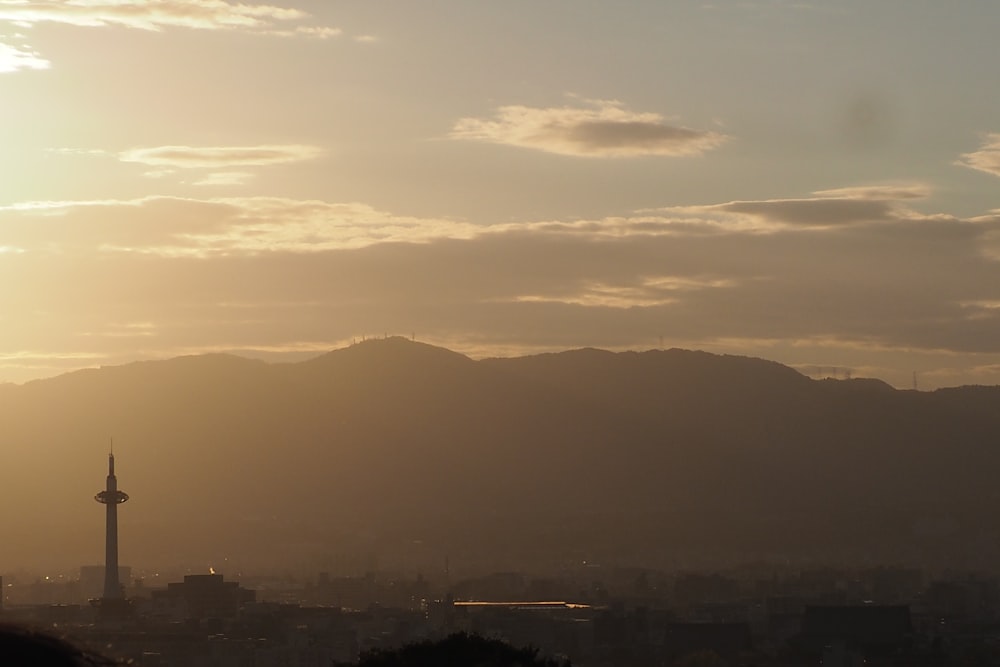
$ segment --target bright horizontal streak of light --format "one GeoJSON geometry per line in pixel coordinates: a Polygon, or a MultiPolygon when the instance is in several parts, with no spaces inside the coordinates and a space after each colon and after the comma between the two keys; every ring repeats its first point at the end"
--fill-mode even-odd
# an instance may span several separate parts
{"type": "Polygon", "coordinates": [[[591,605],[561,601],[504,601],[500,602],[494,601],[455,601],[453,606],[470,607],[516,607],[539,608],[547,608],[560,607],[570,609],[591,609],[591,605]]]}

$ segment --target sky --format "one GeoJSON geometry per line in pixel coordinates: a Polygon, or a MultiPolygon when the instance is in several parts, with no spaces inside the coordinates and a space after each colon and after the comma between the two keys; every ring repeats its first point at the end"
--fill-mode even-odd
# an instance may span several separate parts
{"type": "Polygon", "coordinates": [[[82,368],[216,351],[277,361],[302,359],[369,337],[400,334],[480,358],[594,347],[617,350],[677,347],[774,359],[815,377],[877,377],[901,388],[1000,383],[1000,53],[995,44],[1000,8],[994,0],[681,1],[506,0],[502,2],[314,0],[0,0],[0,382],[24,382],[82,368]]]}

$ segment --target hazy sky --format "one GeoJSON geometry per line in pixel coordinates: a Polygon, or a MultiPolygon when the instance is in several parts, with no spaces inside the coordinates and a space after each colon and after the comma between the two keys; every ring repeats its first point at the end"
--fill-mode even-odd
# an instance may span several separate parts
{"type": "Polygon", "coordinates": [[[1000,382],[1000,8],[996,0],[855,0],[793,1],[583,0],[425,1],[0,0],[0,381],[22,381],[82,367],[216,350],[279,359],[324,351],[364,336],[402,334],[480,357],[589,346],[632,350],[675,346],[766,357],[818,374],[836,368],[910,387],[915,371],[920,387],[1000,382]]]}

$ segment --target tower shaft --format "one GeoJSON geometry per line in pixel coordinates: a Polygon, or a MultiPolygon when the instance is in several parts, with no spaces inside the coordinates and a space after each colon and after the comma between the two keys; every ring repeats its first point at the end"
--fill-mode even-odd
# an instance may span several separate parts
{"type": "Polygon", "coordinates": [[[119,580],[117,506],[127,501],[129,496],[117,488],[117,481],[114,468],[114,455],[109,454],[109,471],[106,481],[106,489],[95,496],[96,501],[106,505],[106,545],[104,590],[102,599],[124,599],[121,583],[119,580]]]}
{"type": "Polygon", "coordinates": [[[106,544],[105,567],[104,598],[119,598],[123,596],[119,579],[118,552],[117,509],[117,503],[106,503],[106,544]]]}

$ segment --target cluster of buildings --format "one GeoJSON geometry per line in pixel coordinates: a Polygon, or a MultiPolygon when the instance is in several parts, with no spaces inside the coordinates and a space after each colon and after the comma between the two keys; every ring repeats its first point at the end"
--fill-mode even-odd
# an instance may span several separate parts
{"type": "MultiPolygon", "coordinates": [[[[316,576],[302,581],[257,580],[263,588],[252,589],[253,580],[229,581],[220,574],[194,574],[164,586],[129,586],[126,611],[80,601],[7,604],[0,618],[52,630],[141,666],[324,666],[354,664],[362,653],[465,631],[539,649],[542,654],[568,660],[577,667],[755,666],[800,667],[1000,665],[1000,582],[994,577],[964,575],[926,581],[920,572],[901,568],[780,570],[761,577],[746,572],[666,574],[647,571],[590,567],[545,578],[516,573],[495,574],[444,585],[421,578],[375,574],[353,577],[316,576]]],[[[30,583],[23,590],[76,590],[63,585],[30,583]]]]}
{"type": "Polygon", "coordinates": [[[38,626],[142,667],[327,667],[355,663],[363,652],[466,632],[538,648],[541,654],[565,659],[578,667],[800,667],[1000,665],[1000,581],[990,576],[926,574],[902,567],[876,567],[861,570],[759,566],[719,573],[664,573],[632,568],[602,568],[589,563],[546,578],[505,572],[457,582],[372,573],[362,576],[333,576],[323,573],[304,581],[227,580],[220,573],[186,574],[181,582],[148,585],[118,563],[117,506],[129,499],[117,486],[112,455],[106,489],[96,497],[107,509],[106,565],[84,567],[75,581],[4,582],[0,577],[0,620],[38,626]]]}

